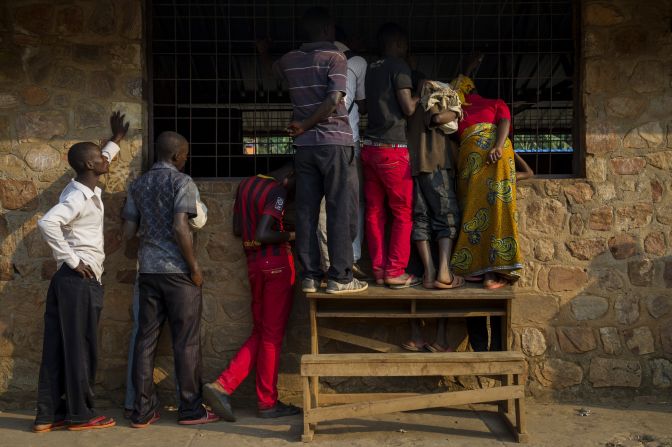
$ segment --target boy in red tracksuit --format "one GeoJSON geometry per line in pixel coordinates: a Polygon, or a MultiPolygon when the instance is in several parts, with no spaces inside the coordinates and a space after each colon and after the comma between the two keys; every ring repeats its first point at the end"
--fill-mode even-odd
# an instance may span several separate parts
{"type": "Polygon", "coordinates": [[[301,409],[279,402],[277,395],[277,380],[281,345],[292,304],[295,270],[289,242],[294,240],[294,233],[283,230],[283,217],[288,193],[294,189],[293,165],[289,164],[265,176],[259,175],[245,179],[239,185],[234,206],[233,230],[235,235],[242,237],[244,249],[247,255],[248,275],[252,296],[253,332],[217,380],[203,386],[203,398],[218,416],[230,422],[236,421],[230,403],[230,395],[256,366],[256,388],[258,400],[258,416],[262,418],[273,418],[298,414],[301,409]]]}

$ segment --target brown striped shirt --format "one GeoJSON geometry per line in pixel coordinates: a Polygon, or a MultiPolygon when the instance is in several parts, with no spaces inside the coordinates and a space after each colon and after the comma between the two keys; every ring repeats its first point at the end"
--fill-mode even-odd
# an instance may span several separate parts
{"type": "MultiPolygon", "coordinates": [[[[293,107],[293,120],[303,121],[314,113],[330,92],[342,92],[345,96],[347,76],[347,60],[343,53],[338,50],[334,44],[327,42],[316,42],[302,45],[298,50],[288,52],[274,65],[274,69],[288,84],[290,97],[293,107]]],[[[335,112],[330,116],[294,139],[294,145],[300,146],[342,145],[347,146],[353,146],[353,136],[344,102],[342,100],[337,106],[335,112]]]]}

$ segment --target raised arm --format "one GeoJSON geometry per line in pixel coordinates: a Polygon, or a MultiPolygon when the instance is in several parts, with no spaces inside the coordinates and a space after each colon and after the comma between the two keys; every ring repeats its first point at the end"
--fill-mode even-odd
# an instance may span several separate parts
{"type": "Polygon", "coordinates": [[[534,172],[531,168],[519,154],[514,151],[514,159],[516,167],[516,180],[518,181],[528,179],[534,176],[534,172]]]}
{"type": "Polygon", "coordinates": [[[110,117],[110,124],[112,135],[104,146],[103,144],[102,153],[108,160],[110,163],[116,156],[120,150],[119,144],[128,132],[130,122],[124,123],[125,115],[122,115],[120,111],[115,111],[110,117]]]}
{"type": "Polygon", "coordinates": [[[412,96],[412,90],[409,88],[405,88],[396,90],[396,97],[399,104],[404,115],[409,116],[413,115],[419,102],[420,98],[416,96],[412,96]]]}

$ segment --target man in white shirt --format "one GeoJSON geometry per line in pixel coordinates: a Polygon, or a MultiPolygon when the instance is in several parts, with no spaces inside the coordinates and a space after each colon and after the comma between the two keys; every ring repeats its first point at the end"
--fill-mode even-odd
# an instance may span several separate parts
{"type": "MultiPolygon", "coordinates": [[[[362,187],[363,183],[360,156],[361,151],[359,129],[360,116],[366,113],[365,79],[367,67],[367,63],[364,58],[356,54],[344,43],[347,39],[342,29],[337,26],[335,30],[336,40],[333,44],[347,57],[347,71],[345,105],[348,112],[349,121],[352,129],[359,182],[359,210],[356,236],[353,242],[353,275],[359,279],[366,279],[367,275],[363,272],[358,264],[361,257],[361,249],[363,236],[365,207],[362,187]]],[[[323,198],[321,205],[318,226],[318,237],[323,271],[327,271],[329,264],[329,259],[327,247],[327,229],[325,201],[323,198]]]]}
{"type": "Polygon", "coordinates": [[[78,175],[64,189],[57,204],[38,221],[38,226],[58,263],[58,270],[51,279],[46,301],[43,349],[38,388],[37,413],[33,428],[34,432],[45,432],[66,427],[74,431],[111,427],[116,424],[113,418],[97,415],[93,405],[95,376],[97,363],[97,330],[103,299],[101,280],[105,256],[103,230],[104,210],[100,188],[96,186],[100,176],[108,172],[110,163],[120,150],[118,144],[128,131],[129,123],[124,123],[124,116],[117,112],[110,117],[112,137],[102,149],[94,143],[84,142],[73,145],[68,152],[68,162],[78,175]]]}

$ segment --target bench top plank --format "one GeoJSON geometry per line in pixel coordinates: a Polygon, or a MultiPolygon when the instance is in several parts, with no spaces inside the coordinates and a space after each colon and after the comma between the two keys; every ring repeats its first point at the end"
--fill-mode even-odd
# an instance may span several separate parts
{"type": "Polygon", "coordinates": [[[460,352],[438,353],[358,353],[336,354],[306,354],[301,357],[301,364],[313,363],[318,364],[326,364],[330,363],[347,365],[350,364],[376,362],[381,363],[441,363],[452,362],[459,363],[524,361],[525,357],[522,352],[514,351],[497,351],[493,352],[460,352]]]}
{"type": "Polygon", "coordinates": [[[392,289],[370,283],[368,289],[362,292],[346,294],[329,294],[323,291],[305,294],[308,299],[322,300],[326,299],[333,300],[388,300],[392,299],[407,300],[466,300],[470,299],[493,300],[510,300],[515,298],[516,293],[515,289],[510,286],[495,290],[484,290],[480,284],[468,284],[465,286],[457,289],[439,290],[431,290],[425,289],[420,286],[402,289],[392,289]]]}

